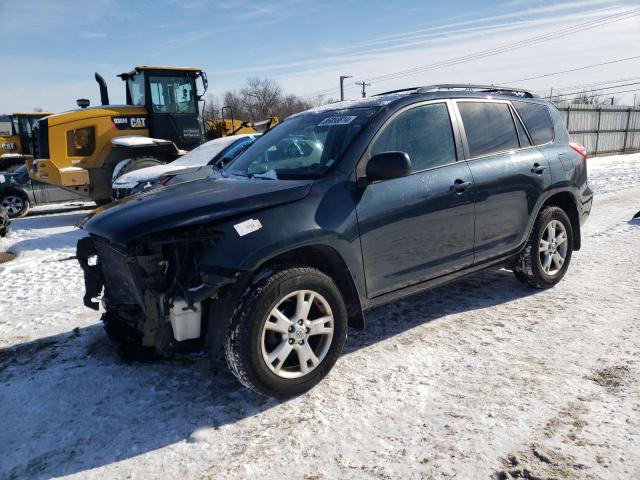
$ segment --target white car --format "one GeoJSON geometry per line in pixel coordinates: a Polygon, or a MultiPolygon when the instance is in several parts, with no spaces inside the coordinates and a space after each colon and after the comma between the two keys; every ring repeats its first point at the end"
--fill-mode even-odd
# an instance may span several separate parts
{"type": "Polygon", "coordinates": [[[181,157],[170,163],[140,169],[122,175],[116,178],[112,185],[113,199],[120,199],[154,187],[194,180],[207,177],[214,168],[224,166],[246,150],[260,135],[256,133],[230,136],[215,139],[205,143],[181,157]]]}

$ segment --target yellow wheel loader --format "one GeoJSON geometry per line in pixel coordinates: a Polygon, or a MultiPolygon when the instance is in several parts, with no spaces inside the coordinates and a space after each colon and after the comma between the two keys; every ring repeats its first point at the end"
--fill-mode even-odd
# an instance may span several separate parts
{"type": "Polygon", "coordinates": [[[23,112],[10,115],[0,115],[0,171],[12,171],[24,164],[27,158],[32,158],[33,152],[33,132],[35,124],[39,119],[51,115],[51,112],[23,112]]]}
{"type": "Polygon", "coordinates": [[[251,123],[234,118],[232,107],[222,107],[221,118],[207,121],[206,124],[206,131],[205,135],[207,140],[210,140],[222,137],[235,135],[261,133],[265,132],[279,123],[278,116],[272,116],[266,120],[251,123]],[[225,118],[225,112],[227,109],[229,113],[228,118],[225,118]]]}
{"type": "Polygon", "coordinates": [[[142,168],[170,162],[202,143],[203,136],[199,115],[199,102],[208,85],[206,73],[197,68],[141,66],[119,76],[126,84],[126,105],[110,105],[106,82],[98,73],[94,74],[100,89],[102,106],[90,107],[87,99],[78,99],[79,109],[50,116],[39,121],[36,128],[34,160],[27,161],[32,179],[56,185],[79,194],[99,204],[111,201],[112,183],[119,175],[142,168]],[[201,93],[198,92],[197,79],[201,80],[201,93]]]}

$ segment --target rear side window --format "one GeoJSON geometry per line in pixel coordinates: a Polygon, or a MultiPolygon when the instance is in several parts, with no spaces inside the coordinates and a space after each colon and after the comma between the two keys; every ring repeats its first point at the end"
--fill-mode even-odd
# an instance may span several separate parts
{"type": "Polygon", "coordinates": [[[552,141],[554,136],[553,123],[547,107],[543,105],[535,104],[526,102],[514,101],[513,104],[524,123],[533,141],[537,145],[545,144],[552,141]]]}
{"type": "Polygon", "coordinates": [[[452,163],[456,161],[456,153],[452,128],[447,106],[443,103],[435,103],[416,107],[401,113],[387,125],[371,150],[371,155],[391,151],[401,151],[409,154],[414,172],[452,163]]]}
{"type": "Polygon", "coordinates": [[[471,158],[519,148],[519,142],[512,116],[508,104],[502,103],[480,102],[458,102],[457,104],[462,118],[471,158]]]}

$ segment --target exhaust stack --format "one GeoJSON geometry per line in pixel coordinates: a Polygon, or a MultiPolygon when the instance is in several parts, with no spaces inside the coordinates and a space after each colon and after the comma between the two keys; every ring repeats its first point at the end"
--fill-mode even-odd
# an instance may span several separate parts
{"type": "Polygon", "coordinates": [[[104,105],[109,105],[109,101],[107,85],[106,82],[102,76],[96,72],[95,75],[95,79],[97,82],[99,86],[100,90],[101,104],[104,105]]]}

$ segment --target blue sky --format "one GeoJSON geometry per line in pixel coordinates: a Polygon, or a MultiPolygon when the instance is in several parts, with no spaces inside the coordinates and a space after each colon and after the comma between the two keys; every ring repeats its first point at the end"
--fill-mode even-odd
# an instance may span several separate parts
{"type": "MultiPolygon", "coordinates": [[[[115,75],[140,64],[160,64],[202,67],[208,73],[211,92],[240,87],[247,76],[267,76],[276,79],[287,91],[312,96],[319,92],[338,97],[337,78],[341,73],[355,75],[348,83],[347,97],[356,97],[359,91],[352,82],[453,58],[540,35],[572,25],[640,7],[640,1],[576,0],[565,2],[522,0],[473,2],[469,1],[428,2],[397,0],[391,1],[219,0],[129,0],[0,0],[0,41],[3,46],[3,65],[0,77],[0,113],[41,107],[57,112],[75,107],[75,98],[87,97],[96,105],[99,93],[92,74],[98,70],[108,81],[112,103],[124,102],[124,85],[115,75]]],[[[640,54],[640,15],[533,46],[453,66],[388,80],[372,81],[370,92],[441,82],[499,83],[640,54]]],[[[524,87],[546,91],[552,86],[571,91],[596,82],[640,77],[640,59],[521,83],[524,87]]]]}

